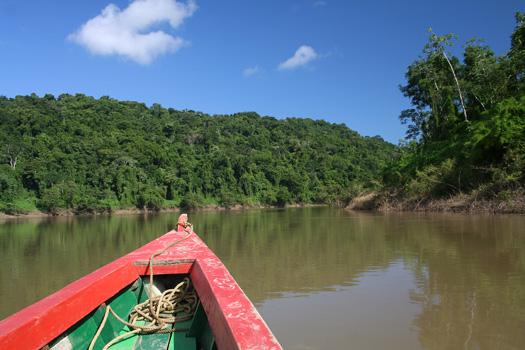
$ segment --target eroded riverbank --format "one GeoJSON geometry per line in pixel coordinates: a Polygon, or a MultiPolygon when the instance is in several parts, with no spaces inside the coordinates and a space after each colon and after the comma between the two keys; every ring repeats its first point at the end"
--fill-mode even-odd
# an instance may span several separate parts
{"type": "Polygon", "coordinates": [[[473,195],[462,194],[446,198],[420,198],[404,196],[399,194],[388,194],[376,192],[369,192],[353,198],[345,208],[349,210],[375,210],[384,211],[442,212],[471,213],[510,214],[520,214],[525,213],[525,195],[521,193],[517,193],[499,198],[486,199],[473,195]]]}

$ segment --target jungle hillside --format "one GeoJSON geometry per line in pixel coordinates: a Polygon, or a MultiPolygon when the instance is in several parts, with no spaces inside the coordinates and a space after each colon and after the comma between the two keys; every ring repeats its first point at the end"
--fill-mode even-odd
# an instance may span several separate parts
{"type": "Polygon", "coordinates": [[[25,213],[35,210],[47,213],[109,213],[117,210],[135,208],[153,210],[174,208],[195,209],[208,207],[257,206],[283,206],[291,204],[334,203],[349,195],[349,191],[375,180],[396,152],[396,147],[379,137],[363,137],[344,125],[332,124],[321,120],[263,117],[252,111],[230,115],[210,115],[190,110],[179,111],[156,104],[150,107],[142,103],[116,100],[106,96],[96,99],[82,94],[39,97],[33,94],[14,98],[0,97],[0,211],[10,214],[25,213]]]}

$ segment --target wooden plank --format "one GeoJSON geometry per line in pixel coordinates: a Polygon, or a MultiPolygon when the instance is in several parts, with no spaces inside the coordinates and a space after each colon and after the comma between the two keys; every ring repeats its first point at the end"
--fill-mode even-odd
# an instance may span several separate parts
{"type": "Polygon", "coordinates": [[[169,345],[168,350],[197,350],[196,338],[186,337],[184,333],[180,333],[176,332],[172,334],[172,338],[169,345]],[[179,334],[183,334],[180,337],[179,334]]]}
{"type": "MultiPolygon", "coordinates": [[[[98,327],[93,318],[93,313],[92,313],[79,322],[69,330],[67,335],[71,344],[73,349],[87,349],[97,331],[98,327]]],[[[102,339],[97,339],[95,344],[94,349],[102,349],[105,345],[102,339]]]]}
{"type": "MultiPolygon", "coordinates": [[[[126,321],[128,320],[130,312],[132,311],[137,304],[137,300],[133,292],[128,288],[116,296],[111,299],[108,304],[115,313],[122,319],[126,321]]],[[[118,320],[111,314],[110,314],[107,321],[111,322],[113,328],[118,335],[124,326],[125,325],[118,320]]]]}
{"type": "MultiPolygon", "coordinates": [[[[138,338],[137,334],[134,334],[121,340],[114,344],[109,348],[112,350],[127,350],[132,349],[136,342],[138,338]]],[[[130,329],[126,325],[121,331],[119,335],[119,336],[124,335],[130,331],[130,329]]]]}
{"type": "MultiPolygon", "coordinates": [[[[118,332],[113,328],[111,321],[107,321],[100,332],[99,338],[106,344],[118,336],[118,332]]],[[[97,328],[98,329],[102,323],[107,307],[105,304],[95,310],[93,317],[94,322],[97,328]]],[[[108,320],[114,316],[108,315],[108,320]]]]}
{"type": "Polygon", "coordinates": [[[205,311],[200,301],[195,311],[195,313],[190,325],[188,333],[188,337],[192,337],[197,338],[204,330],[208,322],[205,311]]]}
{"type": "Polygon", "coordinates": [[[164,350],[168,349],[170,338],[170,333],[158,333],[156,334],[148,334],[140,335],[133,348],[133,350],[152,349],[160,350],[164,350]]]}
{"type": "Polygon", "coordinates": [[[143,283],[142,278],[138,278],[137,280],[131,288],[131,289],[134,294],[137,301],[137,304],[140,304],[149,299],[148,294],[145,288],[145,284],[143,283]]]}
{"type": "Polygon", "coordinates": [[[199,303],[189,329],[188,333],[188,337],[194,337],[199,345],[200,350],[212,350],[217,347],[215,347],[215,342],[214,335],[212,331],[209,323],[204,309],[201,303],[199,303]]]}
{"type": "MultiPolygon", "coordinates": [[[[193,265],[193,261],[181,260],[176,260],[172,261],[168,261],[162,264],[154,264],[153,269],[155,275],[176,274],[187,274],[190,272],[193,265]]],[[[142,261],[133,263],[138,274],[145,276],[150,274],[148,262],[150,261],[142,261]]]]}
{"type": "MultiPolygon", "coordinates": [[[[170,342],[168,350],[196,350],[197,346],[196,337],[189,337],[188,332],[182,331],[180,332],[173,332],[171,335],[170,342]]],[[[175,324],[175,327],[180,329],[185,328],[189,328],[192,322],[191,319],[187,321],[181,322],[175,324]]]]}

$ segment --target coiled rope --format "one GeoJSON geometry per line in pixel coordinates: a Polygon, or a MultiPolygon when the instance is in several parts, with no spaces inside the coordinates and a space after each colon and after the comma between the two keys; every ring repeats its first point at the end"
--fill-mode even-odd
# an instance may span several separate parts
{"type": "Polygon", "coordinates": [[[150,281],[149,292],[149,299],[142,303],[135,306],[129,317],[129,321],[126,321],[119,317],[109,305],[107,305],[104,317],[88,349],[92,350],[101,332],[104,327],[110,312],[117,320],[126,325],[132,330],[113,339],[102,349],[105,350],[117,342],[134,334],[170,333],[180,331],[187,331],[189,328],[177,328],[169,327],[178,322],[182,322],[192,319],[198,302],[198,298],[188,277],[187,277],[174,288],[166,290],[159,296],[153,297],[153,259],[158,256],[164,253],[173,246],[189,238],[193,232],[193,227],[190,223],[183,221],[179,221],[178,225],[183,226],[187,235],[180,239],[170,243],[160,251],[153,254],[149,260],[149,277],[150,281]],[[143,321],[149,321],[149,324],[141,325],[136,323],[143,321]],[[181,316],[173,316],[183,311],[185,314],[181,316]]]}

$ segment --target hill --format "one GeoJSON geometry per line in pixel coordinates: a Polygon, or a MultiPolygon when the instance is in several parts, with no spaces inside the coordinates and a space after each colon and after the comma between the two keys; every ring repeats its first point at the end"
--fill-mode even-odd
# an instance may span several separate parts
{"type": "Polygon", "coordinates": [[[356,188],[374,180],[395,154],[397,148],[379,137],[363,137],[344,125],[317,120],[292,118],[280,120],[250,112],[227,115],[210,115],[190,110],[181,111],[155,104],[149,107],[142,103],[116,100],[106,96],[96,99],[82,94],[39,97],[33,94],[14,98],[0,97],[0,211],[7,213],[22,213],[35,209],[52,213],[68,210],[76,213],[91,212],[108,212],[136,207],[157,210],[176,207],[197,208],[211,205],[229,207],[234,205],[257,206],[320,203],[332,203],[343,198],[356,188]]]}

